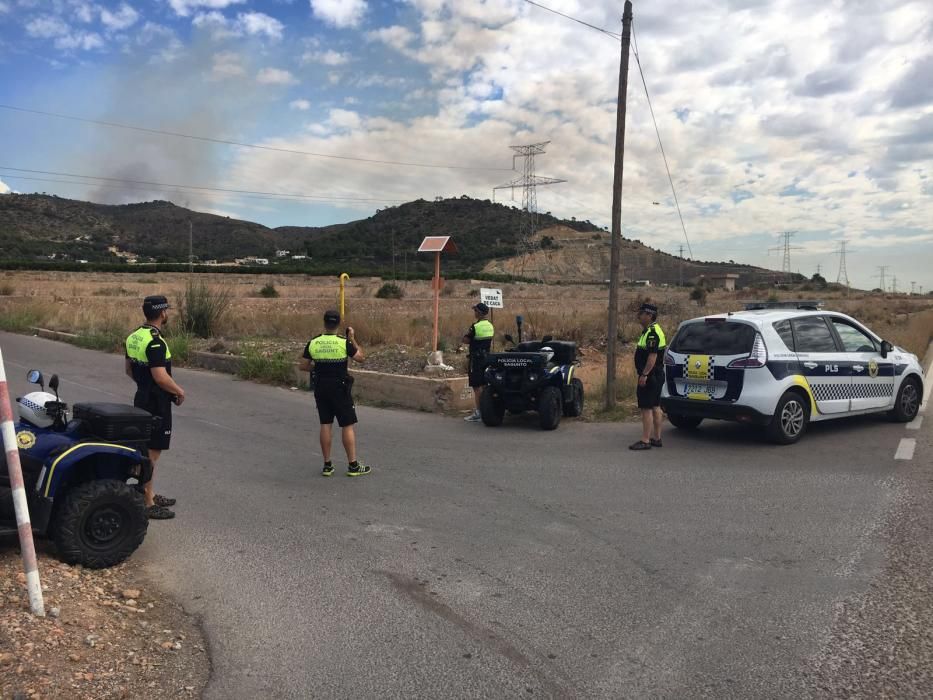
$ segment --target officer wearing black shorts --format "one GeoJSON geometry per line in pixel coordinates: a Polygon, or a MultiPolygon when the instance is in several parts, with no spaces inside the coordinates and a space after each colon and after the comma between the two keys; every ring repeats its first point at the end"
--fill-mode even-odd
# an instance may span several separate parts
{"type": "Polygon", "coordinates": [[[147,296],[142,306],[146,322],[127,337],[125,344],[125,373],[136,382],[137,390],[134,399],[134,406],[147,411],[162,420],[148,445],[148,455],[153,467],[153,478],[142,487],[149,519],[169,519],[175,517],[175,513],[168,508],[177,501],[154,493],[153,481],[156,465],[162,452],[169,449],[172,432],[172,404],[181,405],[185,398],[185,391],[172,379],[171,352],[162,333],[168,319],[169,303],[165,296],[147,296]]]}
{"type": "Polygon", "coordinates": [[[644,330],[637,343],[634,360],[638,375],[637,404],[641,412],[643,431],[641,439],[629,447],[633,450],[646,450],[655,447],[662,447],[661,432],[663,413],[660,407],[660,400],[664,379],[664,355],[666,348],[666,336],[657,321],[658,311],[656,306],[646,302],[639,308],[637,317],[644,330]]]}
{"type": "Polygon", "coordinates": [[[337,311],[327,311],[324,315],[325,332],[311,340],[306,347],[301,362],[301,371],[310,371],[320,423],[320,444],[324,461],[322,475],[329,478],[335,472],[331,460],[332,426],[335,417],[342,431],[342,440],[348,460],[347,477],[356,477],[371,473],[371,467],[362,463],[357,459],[356,450],[355,425],[358,421],[352,397],[352,379],[348,371],[349,359],[359,362],[364,361],[364,354],[357,344],[353,328],[348,326],[346,338],[337,334],[341,318],[337,311]]]}
{"type": "Polygon", "coordinates": [[[472,307],[476,319],[462,339],[469,344],[469,368],[468,372],[469,385],[473,390],[475,407],[473,413],[464,419],[469,422],[477,422],[481,421],[480,405],[483,388],[486,384],[485,376],[486,362],[486,357],[490,351],[494,335],[494,325],[487,319],[490,309],[485,303],[481,302],[472,307]]]}

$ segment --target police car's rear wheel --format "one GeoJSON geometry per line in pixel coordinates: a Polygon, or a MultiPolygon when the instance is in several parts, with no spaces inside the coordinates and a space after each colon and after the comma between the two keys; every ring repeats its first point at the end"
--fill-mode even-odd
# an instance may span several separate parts
{"type": "Polygon", "coordinates": [[[769,437],[778,444],[793,444],[801,438],[807,427],[809,420],[809,412],[808,407],[804,400],[798,393],[788,392],[781,397],[771,423],[768,428],[769,437]]]}
{"type": "Polygon", "coordinates": [[[909,377],[903,381],[897,396],[894,409],[890,414],[893,419],[898,422],[911,422],[918,415],[921,402],[921,391],[919,382],[913,377],[909,377]]]}
{"type": "Polygon", "coordinates": [[[687,416],[676,414],[668,414],[668,419],[672,425],[681,430],[693,430],[697,429],[704,419],[701,417],[687,416]]]}

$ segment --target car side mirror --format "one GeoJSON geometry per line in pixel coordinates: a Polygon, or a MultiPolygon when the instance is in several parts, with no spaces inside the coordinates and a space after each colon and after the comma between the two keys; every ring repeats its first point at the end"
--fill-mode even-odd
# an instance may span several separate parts
{"type": "Polygon", "coordinates": [[[42,374],[39,370],[35,370],[30,370],[27,374],[27,381],[32,384],[38,384],[44,392],[44,379],[42,374]]]}
{"type": "Polygon", "coordinates": [[[547,335],[542,338],[542,344],[546,344],[551,342],[553,340],[553,336],[549,335],[547,335]]]}
{"type": "Polygon", "coordinates": [[[881,345],[881,349],[880,353],[883,358],[887,358],[888,354],[892,352],[894,348],[890,342],[886,341],[882,341],[881,345]]]}
{"type": "Polygon", "coordinates": [[[57,374],[53,374],[49,381],[49,388],[53,391],[57,393],[59,386],[59,379],[57,374]]]}
{"type": "Polygon", "coordinates": [[[513,338],[510,334],[505,334],[504,336],[504,340],[510,343],[514,344],[515,342],[513,338]]]}

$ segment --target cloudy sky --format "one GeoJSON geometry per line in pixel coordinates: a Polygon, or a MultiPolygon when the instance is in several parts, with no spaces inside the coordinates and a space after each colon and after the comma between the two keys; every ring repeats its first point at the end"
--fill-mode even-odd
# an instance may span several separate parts
{"type": "MultiPolygon", "coordinates": [[[[316,225],[360,218],[396,201],[466,194],[489,199],[493,186],[513,179],[510,145],[550,140],[547,154],[538,158],[538,174],[568,179],[568,183],[539,189],[539,210],[609,224],[619,53],[618,40],[518,0],[0,0],[0,105],[268,147],[256,149],[123,129],[0,108],[0,191],[42,191],[115,204],[156,198],[274,225],[316,225]],[[265,195],[172,189],[171,184],[302,196],[276,200],[265,195]],[[95,176],[112,180],[79,179],[64,174],[95,176]]],[[[781,256],[767,251],[785,230],[796,231],[792,267],[810,276],[820,264],[827,279],[836,280],[838,241],[849,240],[849,276],[858,287],[877,287],[877,266],[888,265],[902,291],[913,282],[933,290],[933,2],[903,0],[635,0],[636,39],[695,259],[737,260],[780,269],[781,256]]],[[[623,214],[624,234],[673,253],[684,240],[641,81],[632,60],[623,214]]],[[[620,31],[621,2],[614,0],[540,0],[542,4],[613,32],[620,31]]]]}

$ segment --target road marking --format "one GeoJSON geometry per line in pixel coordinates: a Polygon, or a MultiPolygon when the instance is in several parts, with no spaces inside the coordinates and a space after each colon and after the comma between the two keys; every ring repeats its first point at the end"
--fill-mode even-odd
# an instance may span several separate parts
{"type": "Polygon", "coordinates": [[[919,430],[922,425],[924,416],[918,415],[914,420],[907,424],[906,428],[909,430],[919,430]]]}
{"type": "Polygon", "coordinates": [[[909,461],[913,459],[916,446],[916,439],[912,438],[902,438],[895,454],[895,460],[909,461]]]}

